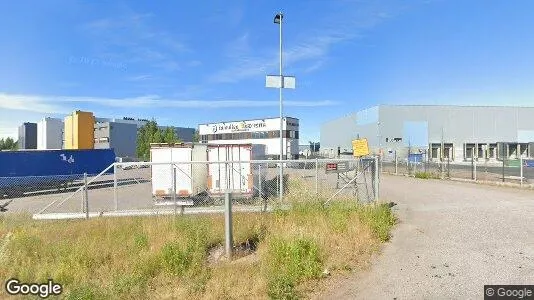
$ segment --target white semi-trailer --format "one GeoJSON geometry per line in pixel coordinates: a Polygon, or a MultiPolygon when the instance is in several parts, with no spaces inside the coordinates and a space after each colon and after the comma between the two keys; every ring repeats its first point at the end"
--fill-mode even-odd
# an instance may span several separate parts
{"type": "Polygon", "coordinates": [[[155,164],[151,166],[152,195],[157,199],[172,199],[175,194],[176,198],[189,198],[207,191],[207,183],[208,171],[206,163],[193,163],[196,161],[207,161],[207,145],[203,144],[184,143],[180,144],[151,144],[150,154],[151,162],[163,164],[155,164]]]}
{"type": "Polygon", "coordinates": [[[208,188],[210,195],[214,197],[223,196],[226,191],[231,192],[233,197],[237,197],[248,198],[256,196],[259,192],[260,180],[264,181],[267,171],[266,164],[251,163],[251,161],[265,159],[266,150],[265,145],[251,144],[208,144],[208,188]]]}

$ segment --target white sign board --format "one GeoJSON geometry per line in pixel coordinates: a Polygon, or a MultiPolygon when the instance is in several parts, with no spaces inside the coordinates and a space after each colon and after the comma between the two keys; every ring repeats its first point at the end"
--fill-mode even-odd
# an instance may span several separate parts
{"type": "Polygon", "coordinates": [[[295,77],[291,76],[284,76],[280,77],[280,75],[267,75],[266,78],[266,87],[271,88],[280,88],[281,84],[281,81],[283,81],[283,88],[290,89],[295,89],[296,81],[295,77]]]}

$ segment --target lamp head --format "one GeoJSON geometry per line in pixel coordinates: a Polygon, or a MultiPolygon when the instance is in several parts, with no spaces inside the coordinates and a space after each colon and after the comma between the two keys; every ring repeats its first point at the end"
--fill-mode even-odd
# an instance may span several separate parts
{"type": "Polygon", "coordinates": [[[279,24],[280,24],[283,18],[283,14],[282,13],[278,13],[274,18],[274,23],[279,24]]]}

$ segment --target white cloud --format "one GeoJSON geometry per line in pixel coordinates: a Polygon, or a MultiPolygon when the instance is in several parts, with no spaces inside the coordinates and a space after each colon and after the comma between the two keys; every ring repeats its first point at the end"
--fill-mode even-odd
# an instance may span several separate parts
{"type": "Polygon", "coordinates": [[[40,96],[27,95],[11,94],[6,94],[0,93],[0,108],[18,110],[29,111],[43,113],[63,113],[66,111],[63,107],[56,104],[50,99],[44,98],[40,96]]]}
{"type": "MultiPolygon", "coordinates": [[[[318,20],[313,24],[319,24],[323,27],[319,29],[311,29],[304,32],[296,42],[297,45],[291,46],[283,51],[283,59],[284,67],[290,66],[301,62],[313,60],[322,61],[328,58],[331,47],[337,44],[360,37],[364,31],[376,26],[391,16],[392,12],[384,11],[384,7],[376,7],[372,5],[363,9],[359,9],[361,2],[358,5],[346,6],[334,13],[326,16],[322,20],[318,20]]],[[[276,69],[278,65],[279,55],[278,51],[273,49],[269,55],[249,57],[251,56],[234,57],[229,54],[230,61],[230,67],[221,70],[210,76],[210,80],[216,82],[237,82],[252,77],[258,77],[276,69]]],[[[231,43],[242,44],[244,39],[249,35],[240,37],[231,43]]],[[[314,71],[312,68],[309,72],[314,71]]]]}
{"type": "Polygon", "coordinates": [[[128,81],[143,81],[150,80],[154,78],[152,75],[147,74],[143,74],[143,75],[132,76],[125,79],[128,81]]]}
{"type": "Polygon", "coordinates": [[[168,71],[176,71],[180,69],[176,59],[177,52],[178,54],[189,50],[186,45],[167,31],[151,26],[150,21],[156,17],[152,13],[139,14],[128,9],[120,15],[92,21],[84,25],[83,29],[88,33],[94,37],[95,48],[98,56],[115,57],[119,57],[129,64],[139,63],[148,65],[154,68],[163,68],[168,71]]]}
{"type": "MultiPolygon", "coordinates": [[[[47,113],[68,113],[74,109],[81,103],[88,104],[95,104],[104,107],[110,107],[151,108],[200,108],[204,109],[211,108],[236,108],[259,107],[274,107],[278,106],[279,101],[229,100],[182,100],[163,98],[156,95],[149,95],[137,97],[122,98],[82,97],[54,96],[22,95],[18,94],[0,94],[0,108],[47,113]]],[[[337,105],[337,102],[328,100],[322,101],[285,101],[284,105],[290,107],[319,107],[337,105]]]]}
{"type": "Polygon", "coordinates": [[[5,138],[3,139],[10,137],[16,140],[18,135],[18,128],[14,127],[0,127],[0,138],[5,138]]]}

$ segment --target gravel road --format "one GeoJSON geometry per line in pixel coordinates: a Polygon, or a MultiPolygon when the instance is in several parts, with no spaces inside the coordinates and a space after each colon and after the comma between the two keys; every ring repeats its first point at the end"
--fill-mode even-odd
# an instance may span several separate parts
{"type": "Polygon", "coordinates": [[[401,222],[394,231],[392,241],[385,245],[382,253],[375,258],[371,268],[338,282],[320,295],[320,299],[483,299],[484,284],[534,284],[534,192],[503,187],[494,187],[458,182],[419,179],[384,175],[382,179],[382,196],[384,200],[398,203],[395,210],[401,222]]]}

